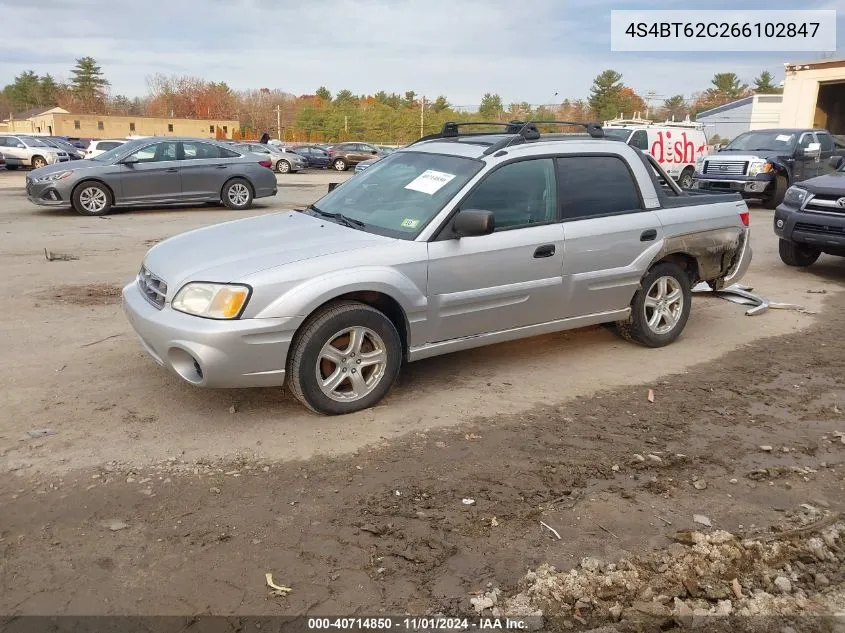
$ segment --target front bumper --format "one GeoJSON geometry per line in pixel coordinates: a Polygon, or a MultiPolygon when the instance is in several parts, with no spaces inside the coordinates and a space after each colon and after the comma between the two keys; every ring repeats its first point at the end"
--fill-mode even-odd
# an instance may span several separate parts
{"type": "Polygon", "coordinates": [[[70,205],[69,196],[64,193],[61,189],[56,187],[56,182],[48,182],[40,183],[27,178],[26,185],[26,193],[28,198],[31,203],[42,206],[61,207],[70,205]]]}
{"type": "Polygon", "coordinates": [[[239,319],[228,321],[207,319],[184,314],[171,309],[169,303],[159,310],[147,301],[135,281],[124,287],[122,294],[123,309],[146,352],[160,365],[175,373],[186,381],[197,386],[222,388],[276,386],[284,384],[287,354],[293,335],[302,321],[302,317],[257,319],[239,319]]]}
{"type": "Polygon", "coordinates": [[[716,191],[737,192],[751,196],[763,194],[769,189],[774,179],[774,173],[760,174],[754,177],[732,176],[718,176],[696,172],[694,175],[694,187],[703,190],[716,191]]]}
{"type": "Polygon", "coordinates": [[[845,213],[816,213],[798,210],[792,207],[787,207],[782,204],[776,208],[773,219],[774,231],[779,238],[789,241],[804,244],[825,252],[845,253],[845,213]]]}

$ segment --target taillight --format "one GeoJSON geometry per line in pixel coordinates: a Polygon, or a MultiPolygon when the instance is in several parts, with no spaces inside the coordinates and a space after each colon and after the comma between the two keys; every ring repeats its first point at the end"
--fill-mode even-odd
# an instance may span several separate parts
{"type": "Polygon", "coordinates": [[[259,164],[264,167],[272,169],[272,162],[269,160],[261,160],[263,161],[259,161],[259,164]]]}
{"type": "Polygon", "coordinates": [[[740,218],[744,226],[749,226],[750,222],[750,213],[747,209],[746,211],[740,213],[740,218]]]}

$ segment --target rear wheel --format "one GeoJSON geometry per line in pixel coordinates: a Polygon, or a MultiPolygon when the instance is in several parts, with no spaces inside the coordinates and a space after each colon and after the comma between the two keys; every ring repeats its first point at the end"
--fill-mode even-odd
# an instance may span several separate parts
{"type": "Polygon", "coordinates": [[[390,388],[398,375],[402,360],[402,343],[395,326],[383,313],[365,304],[351,301],[344,301],[329,305],[310,318],[292,344],[286,371],[288,386],[297,399],[315,412],[326,414],[347,414],[373,406],[383,398],[390,388]]]}
{"type": "Polygon", "coordinates": [[[819,250],[793,242],[781,239],[779,242],[779,254],[782,261],[789,266],[802,267],[807,267],[815,263],[820,256],[821,252],[819,250]]]}
{"type": "Polygon", "coordinates": [[[338,171],[345,171],[348,167],[346,162],[342,159],[336,159],[332,164],[333,168],[338,171]]]}
{"type": "Polygon", "coordinates": [[[788,179],[783,174],[777,174],[770,196],[763,201],[763,206],[768,209],[774,209],[782,203],[787,189],[788,189],[788,179]]]}
{"type": "Polygon", "coordinates": [[[7,164],[6,167],[7,170],[12,171],[18,169],[18,165],[11,165],[7,164]]]}
{"type": "Polygon", "coordinates": [[[102,184],[95,182],[85,182],[76,187],[72,195],[72,207],[79,213],[83,215],[95,216],[107,214],[111,208],[113,201],[110,191],[102,184]]]}
{"type": "Polygon", "coordinates": [[[222,191],[221,198],[226,207],[233,210],[244,210],[250,208],[253,200],[253,194],[250,184],[245,180],[238,177],[227,182],[222,191]]]}
{"type": "Polygon", "coordinates": [[[679,186],[683,189],[690,189],[693,183],[693,179],[694,171],[692,167],[688,167],[683,170],[681,174],[678,182],[679,186]]]}
{"type": "Polygon", "coordinates": [[[661,347],[675,341],[684,329],[690,313],[692,298],[690,279],[682,268],[672,262],[663,262],[653,267],[645,276],[631,303],[631,314],[626,321],[617,322],[616,330],[623,338],[634,341],[649,347],[661,347]]]}

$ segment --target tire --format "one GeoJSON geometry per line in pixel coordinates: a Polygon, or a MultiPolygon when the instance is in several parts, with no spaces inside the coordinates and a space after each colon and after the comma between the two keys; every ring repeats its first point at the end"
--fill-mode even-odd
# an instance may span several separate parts
{"type": "Polygon", "coordinates": [[[9,171],[13,171],[18,169],[18,165],[9,165],[7,164],[5,168],[9,171]]]}
{"type": "Polygon", "coordinates": [[[249,209],[252,205],[254,196],[252,188],[249,182],[241,178],[233,178],[224,185],[221,194],[221,200],[226,207],[232,210],[242,210],[249,209]]]}
{"type": "Polygon", "coordinates": [[[276,169],[278,173],[287,173],[291,172],[291,164],[287,161],[281,158],[276,164],[276,169]]]}
{"type": "Polygon", "coordinates": [[[621,337],[653,348],[666,346],[676,340],[683,330],[687,322],[691,308],[692,298],[690,279],[682,268],[672,262],[664,262],[656,265],[644,276],[631,304],[631,313],[628,319],[616,323],[616,330],[621,337]],[[646,306],[647,300],[650,304],[655,301],[663,301],[663,306],[669,311],[658,317],[656,323],[650,324],[650,320],[655,314],[656,307],[646,306]],[[674,296],[675,292],[679,292],[679,296],[666,302],[667,298],[674,296]]]}
{"type": "Polygon", "coordinates": [[[108,214],[114,202],[110,190],[104,185],[98,182],[89,181],[79,184],[74,190],[72,196],[72,206],[80,215],[95,216],[100,216],[108,214]]]}
{"type": "Polygon", "coordinates": [[[690,189],[693,183],[693,179],[694,169],[691,167],[686,167],[682,172],[679,178],[678,182],[679,186],[683,189],[690,189]]]}
{"type": "Polygon", "coordinates": [[[401,339],[393,323],[381,312],[365,304],[352,301],[342,301],[327,306],[310,317],[292,343],[286,369],[288,387],[297,399],[314,412],[331,415],[346,414],[372,407],[386,395],[398,376],[403,356],[401,339]],[[381,351],[382,361],[360,368],[361,358],[353,359],[355,354],[374,354],[381,351]],[[336,375],[336,384],[324,386],[320,382],[336,375]],[[359,343],[354,344],[352,331],[357,332],[359,343]],[[353,374],[358,374],[357,383],[353,383],[353,374]],[[331,355],[336,361],[326,357],[331,355]]]}
{"type": "Polygon", "coordinates": [[[31,161],[32,169],[37,169],[46,166],[47,162],[45,158],[39,155],[34,155],[31,161]]]}
{"type": "Polygon", "coordinates": [[[779,254],[782,261],[789,266],[802,267],[806,267],[810,266],[817,261],[821,253],[819,250],[786,240],[779,239],[779,254]]]}
{"type": "Polygon", "coordinates": [[[781,204],[789,185],[788,180],[783,174],[778,174],[775,179],[775,183],[771,195],[762,202],[765,209],[774,209],[781,204]]]}
{"type": "Polygon", "coordinates": [[[347,162],[342,159],[337,159],[332,163],[332,167],[337,171],[345,171],[348,167],[347,162]]]}

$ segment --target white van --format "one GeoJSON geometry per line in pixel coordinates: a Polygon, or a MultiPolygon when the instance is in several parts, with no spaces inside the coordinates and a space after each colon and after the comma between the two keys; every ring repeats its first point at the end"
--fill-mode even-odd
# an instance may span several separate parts
{"type": "Polygon", "coordinates": [[[653,123],[649,121],[629,120],[607,121],[603,127],[605,136],[625,141],[629,145],[650,153],[666,172],[676,180],[683,189],[692,186],[696,160],[701,156],[707,155],[710,151],[703,129],[694,123],[680,122],[653,123]]]}

